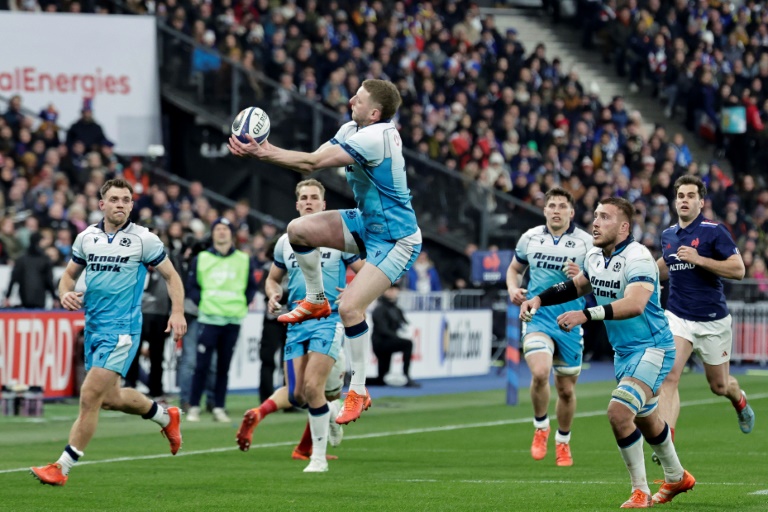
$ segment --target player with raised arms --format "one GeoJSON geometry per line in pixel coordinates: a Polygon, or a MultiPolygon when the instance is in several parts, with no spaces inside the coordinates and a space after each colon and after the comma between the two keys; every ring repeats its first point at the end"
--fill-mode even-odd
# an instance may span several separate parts
{"type": "Polygon", "coordinates": [[[648,508],[655,504],[669,502],[677,495],[693,488],[696,479],[681,466],[668,427],[658,414],[658,390],[671,368],[675,357],[674,341],[659,300],[659,270],[648,248],[633,240],[631,220],[635,210],[630,202],[621,198],[608,198],[600,201],[596,209],[592,229],[594,247],[587,253],[583,269],[574,279],[555,285],[522,304],[520,318],[529,323],[539,308],[565,303],[591,292],[595,295],[598,306],[564,313],[558,316],[557,324],[566,333],[591,320],[604,320],[608,337],[615,351],[615,376],[618,383],[608,407],[608,417],[622,457],[631,477],[632,495],[620,508],[648,508]],[[664,480],[658,492],[651,496],[647,480],[643,449],[643,437],[652,446],[659,458],[664,471],[664,480]]]}
{"type": "MultiPolygon", "coordinates": [[[[524,355],[532,376],[530,392],[534,413],[534,436],[530,453],[536,461],[545,458],[550,430],[548,411],[550,396],[549,378],[553,368],[558,398],[556,409],[558,428],[556,435],[556,465],[570,467],[573,463],[570,447],[571,427],[576,407],[575,386],[581,370],[583,347],[582,329],[578,328],[566,333],[557,328],[556,319],[559,314],[574,308],[583,309],[586,305],[585,299],[577,299],[573,302],[543,309],[531,322],[523,324],[522,338],[524,355]]],[[[545,225],[532,228],[522,235],[517,244],[514,257],[507,271],[507,286],[511,301],[519,306],[526,300],[528,292],[535,295],[562,281],[563,277],[572,278],[578,274],[588,250],[592,248],[592,237],[573,224],[574,200],[570,192],[555,186],[546,193],[544,210],[545,225]],[[520,288],[519,278],[528,266],[530,273],[529,289],[520,288]]]]}
{"type": "Polygon", "coordinates": [[[249,156],[293,170],[305,175],[321,169],[344,167],[357,204],[357,209],[327,211],[295,219],[288,225],[288,239],[305,279],[307,296],[290,312],[280,316],[277,320],[287,323],[298,323],[315,318],[324,318],[331,314],[331,306],[325,295],[320,264],[322,255],[316,248],[325,247],[362,255],[366,263],[346,289],[338,309],[350,348],[351,362],[351,378],[350,389],[336,422],[344,425],[356,420],[371,403],[365,385],[365,370],[370,334],[365,318],[366,308],[410,268],[420,252],[422,240],[407,184],[401,138],[393,120],[402,100],[396,86],[390,81],[367,79],[350,100],[352,121],[343,124],[334,137],[311,153],[286,150],[270,144],[268,140],[258,145],[249,134],[245,144],[234,135],[229,138],[229,148],[232,154],[244,157],[249,156]]]}

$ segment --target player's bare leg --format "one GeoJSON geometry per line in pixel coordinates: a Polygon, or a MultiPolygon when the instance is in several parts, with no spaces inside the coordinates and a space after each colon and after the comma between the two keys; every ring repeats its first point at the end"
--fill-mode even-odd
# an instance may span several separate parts
{"type": "Polygon", "coordinates": [[[736,410],[740,429],[745,433],[750,433],[754,426],[755,416],[751,407],[747,403],[746,395],[741,389],[737,380],[729,372],[729,361],[719,365],[714,365],[704,364],[705,374],[711,390],[714,394],[728,398],[736,410]]]}
{"type": "Polygon", "coordinates": [[[558,422],[558,430],[556,433],[556,464],[559,466],[573,466],[573,461],[570,449],[570,432],[576,408],[576,403],[575,386],[578,379],[578,375],[555,375],[555,385],[558,396],[556,407],[556,414],[558,422]]]}
{"type": "Polygon", "coordinates": [[[676,423],[678,419],[680,410],[680,401],[678,388],[680,379],[684,369],[693,351],[693,347],[691,342],[679,336],[675,336],[674,339],[676,351],[675,361],[672,368],[662,384],[660,391],[660,396],[658,406],[659,413],[661,417],[669,426],[674,431],[676,427],[676,423]]]}
{"type": "Polygon", "coordinates": [[[325,318],[331,314],[331,304],[325,299],[321,268],[321,253],[315,248],[324,247],[345,251],[345,242],[341,216],[338,211],[330,211],[317,213],[300,217],[290,222],[287,229],[290,243],[303,274],[305,281],[307,293],[306,297],[297,304],[295,308],[288,313],[279,316],[278,321],[291,324],[298,323],[315,318],[325,318]]]}
{"type": "Polygon", "coordinates": [[[370,407],[371,400],[365,387],[365,370],[370,338],[370,333],[365,318],[365,313],[369,305],[380,296],[391,286],[391,282],[384,272],[375,266],[366,262],[362,268],[345,290],[339,305],[339,311],[345,330],[345,343],[350,347],[351,361],[351,377],[350,390],[345,399],[343,408],[336,420],[337,424],[346,424],[356,420],[362,412],[370,407]]]}
{"type": "Polygon", "coordinates": [[[538,351],[526,355],[525,359],[532,376],[530,390],[530,394],[534,412],[534,420],[535,432],[531,447],[531,455],[536,460],[541,460],[546,456],[548,439],[550,431],[548,409],[551,394],[549,380],[552,364],[552,354],[545,351],[538,351]]]}

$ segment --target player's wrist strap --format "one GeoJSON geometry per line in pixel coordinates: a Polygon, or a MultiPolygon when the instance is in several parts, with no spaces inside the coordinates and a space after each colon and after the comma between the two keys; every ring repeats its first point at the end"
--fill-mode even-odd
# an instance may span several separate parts
{"type": "Polygon", "coordinates": [[[614,318],[613,309],[611,304],[608,304],[604,306],[597,306],[589,308],[584,309],[583,311],[588,321],[593,320],[597,321],[604,320],[611,320],[614,318]]]}
{"type": "Polygon", "coordinates": [[[579,296],[578,290],[573,280],[569,280],[557,284],[543,291],[539,296],[541,303],[541,307],[562,304],[577,299],[579,296]]]}

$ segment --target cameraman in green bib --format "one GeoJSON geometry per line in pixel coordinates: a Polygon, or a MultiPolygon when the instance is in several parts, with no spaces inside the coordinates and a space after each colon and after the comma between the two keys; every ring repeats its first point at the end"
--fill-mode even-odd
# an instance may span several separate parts
{"type": "Polygon", "coordinates": [[[242,322],[255,295],[258,287],[255,277],[255,268],[249,256],[234,247],[234,227],[229,219],[222,217],[215,220],[211,226],[212,246],[199,254],[191,263],[187,279],[187,296],[199,306],[197,353],[195,372],[193,376],[189,409],[186,421],[200,422],[200,404],[213,352],[217,353],[216,376],[214,396],[213,420],[220,422],[231,422],[225,411],[225,404],[229,369],[242,322]]]}

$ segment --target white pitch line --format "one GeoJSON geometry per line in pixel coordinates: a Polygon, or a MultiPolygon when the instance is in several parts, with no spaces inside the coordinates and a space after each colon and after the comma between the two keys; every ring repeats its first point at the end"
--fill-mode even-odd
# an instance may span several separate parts
{"type": "Polygon", "coordinates": [[[768,489],[764,490],[761,490],[749,493],[751,495],[768,495],[768,489]]]}
{"type": "MultiPolygon", "coordinates": [[[[509,479],[476,480],[466,479],[453,479],[449,480],[431,479],[404,479],[402,480],[380,480],[381,482],[390,481],[396,481],[408,483],[455,483],[478,484],[496,485],[501,484],[517,484],[521,485],[538,484],[571,485],[619,485],[626,484],[626,480],[616,481],[588,481],[566,480],[531,480],[509,479]]],[[[696,485],[738,486],[753,485],[759,484],[746,484],[743,482],[703,482],[697,481],[696,485]]],[[[768,490],[751,492],[750,494],[768,494],[768,490]]]]}
{"type": "MultiPolygon", "coordinates": [[[[442,432],[466,429],[492,427],[528,423],[532,422],[533,418],[529,417],[495,421],[460,424],[399,430],[356,435],[344,436],[344,441],[358,440],[438,432],[442,432]]],[[[94,464],[100,464],[131,461],[148,460],[173,457],[173,455],[164,452],[164,454],[124,457],[78,462],[78,466],[94,464]]],[[[190,456],[233,451],[239,449],[233,446],[192,451],[180,452],[175,456],[190,456]]],[[[685,402],[681,402],[680,407],[689,407],[720,403],[724,400],[718,396],[712,398],[685,402]]],[[[295,440],[284,442],[264,443],[251,445],[251,449],[260,448],[270,448],[286,446],[292,446],[296,444],[295,440]]],[[[592,411],[576,413],[574,417],[583,418],[604,415],[606,411],[603,409],[592,411]]],[[[29,471],[29,467],[0,470],[0,474],[23,472],[29,471]]],[[[768,393],[750,395],[749,400],[755,400],[768,398],[768,393]]],[[[721,485],[738,485],[725,483],[721,485]]]]}

